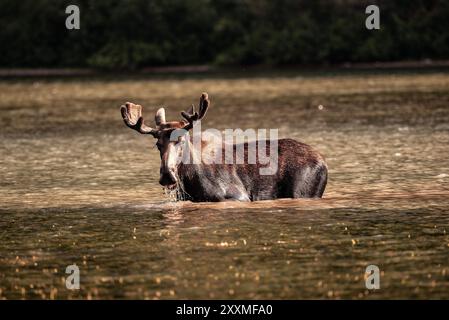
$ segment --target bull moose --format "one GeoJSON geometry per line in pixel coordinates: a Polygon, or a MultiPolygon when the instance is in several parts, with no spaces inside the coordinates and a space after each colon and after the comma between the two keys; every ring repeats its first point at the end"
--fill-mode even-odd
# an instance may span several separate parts
{"type": "Polygon", "coordinates": [[[261,174],[260,170],[263,166],[258,155],[253,162],[249,161],[252,142],[233,143],[230,148],[235,151],[243,149],[243,161],[235,163],[206,161],[212,154],[222,156],[226,147],[226,142],[217,142],[208,138],[200,137],[201,151],[193,142],[194,138],[187,133],[199,122],[203,119],[210,106],[210,101],[207,93],[203,93],[200,99],[197,113],[193,105],[190,110],[181,112],[183,120],[167,122],[165,118],[165,110],[161,107],[155,114],[155,129],[146,125],[142,116],[142,106],[128,102],[121,106],[121,114],[126,125],[142,134],[151,134],[157,141],[156,145],[160,153],[161,162],[159,183],[165,188],[171,190],[177,190],[177,199],[182,200],[188,200],[196,202],[213,201],[252,201],[285,198],[321,198],[327,183],[327,166],[323,157],[309,145],[291,139],[261,140],[254,141],[267,150],[276,144],[277,167],[271,174],[261,174]],[[191,162],[179,161],[188,158],[194,158],[198,161],[191,162]]]}

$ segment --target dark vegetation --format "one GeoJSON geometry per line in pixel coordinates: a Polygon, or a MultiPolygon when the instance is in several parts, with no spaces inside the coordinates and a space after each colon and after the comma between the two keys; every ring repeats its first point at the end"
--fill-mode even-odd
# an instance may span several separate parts
{"type": "Polygon", "coordinates": [[[209,64],[226,65],[280,65],[335,64],[349,61],[357,62],[389,61],[449,58],[449,0],[358,0],[279,0],[130,0],[126,1],[112,0],[0,0],[0,67],[89,67],[109,69],[134,69],[149,66],[209,64]],[[365,28],[365,7],[370,4],[377,4],[380,8],[381,31],[370,31],[365,28]],[[65,7],[70,4],[79,5],[81,12],[81,30],[67,30],[65,26],[65,7]]]}

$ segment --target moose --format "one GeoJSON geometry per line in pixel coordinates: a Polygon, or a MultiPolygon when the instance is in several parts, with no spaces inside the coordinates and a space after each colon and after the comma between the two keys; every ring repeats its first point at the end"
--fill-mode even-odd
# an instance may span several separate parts
{"type": "Polygon", "coordinates": [[[235,151],[241,149],[244,153],[243,162],[237,163],[216,162],[206,161],[213,154],[223,155],[227,142],[217,142],[206,137],[200,137],[201,148],[200,152],[193,142],[194,138],[188,134],[191,129],[204,118],[210,106],[210,102],[207,92],[201,95],[197,113],[193,105],[190,110],[181,112],[183,119],[179,121],[166,122],[164,108],[158,109],[155,115],[155,128],[150,127],[145,124],[142,114],[142,106],[128,102],[121,106],[121,114],[126,126],[142,134],[152,135],[157,141],[156,145],[160,153],[161,162],[159,183],[168,190],[176,190],[177,200],[188,200],[196,202],[239,201],[249,201],[268,200],[282,198],[322,198],[327,182],[327,166],[323,157],[310,146],[292,139],[284,139],[257,141],[267,152],[270,146],[276,145],[277,167],[272,174],[261,174],[260,168],[264,166],[257,155],[255,161],[249,161],[252,142],[233,143],[230,148],[235,151]],[[181,161],[187,157],[198,159],[192,163],[181,161]]]}

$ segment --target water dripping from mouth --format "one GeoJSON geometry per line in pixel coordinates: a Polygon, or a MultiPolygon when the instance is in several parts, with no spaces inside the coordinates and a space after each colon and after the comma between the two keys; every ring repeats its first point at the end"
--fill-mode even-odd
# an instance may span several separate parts
{"type": "Polygon", "coordinates": [[[175,202],[188,200],[187,199],[188,194],[184,191],[182,184],[178,182],[174,187],[169,187],[171,188],[165,187],[163,188],[165,194],[168,198],[169,202],[173,203],[175,202]]]}
{"type": "Polygon", "coordinates": [[[176,187],[171,189],[169,188],[164,187],[163,189],[166,197],[168,198],[169,202],[176,202],[180,199],[178,199],[179,188],[177,185],[176,187]]]}

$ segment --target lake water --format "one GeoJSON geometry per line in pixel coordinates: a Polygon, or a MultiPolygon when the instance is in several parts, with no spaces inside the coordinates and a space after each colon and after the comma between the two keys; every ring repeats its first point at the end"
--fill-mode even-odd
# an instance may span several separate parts
{"type": "Polygon", "coordinates": [[[291,299],[326,298],[449,298],[449,73],[434,71],[425,73],[306,75],[285,74],[224,77],[179,77],[94,79],[2,80],[0,87],[0,299],[65,299],[130,298],[145,299],[210,298],[287,298],[291,299]],[[330,178],[322,200],[283,200],[248,203],[205,203],[173,202],[158,185],[159,155],[152,138],[129,130],[122,122],[119,107],[125,100],[143,104],[149,124],[157,107],[166,106],[168,120],[178,120],[180,111],[197,102],[202,91],[208,91],[212,105],[203,123],[203,128],[279,128],[279,136],[294,138],[314,146],[327,158],[330,178]],[[365,268],[372,263],[380,268],[380,290],[370,290],[365,287],[365,268]],[[72,263],[80,267],[80,290],[68,290],[65,285],[66,267],[72,263]]]}

